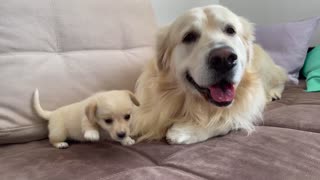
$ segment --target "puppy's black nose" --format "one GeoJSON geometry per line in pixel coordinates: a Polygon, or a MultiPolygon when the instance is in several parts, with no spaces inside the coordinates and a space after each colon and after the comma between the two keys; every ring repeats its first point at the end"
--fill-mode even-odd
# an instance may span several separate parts
{"type": "Polygon", "coordinates": [[[209,54],[208,58],[208,62],[210,69],[214,69],[216,71],[220,73],[226,72],[233,68],[236,64],[237,56],[232,48],[227,46],[226,46],[215,49],[213,49],[209,54]]]}
{"type": "Polygon", "coordinates": [[[117,135],[120,139],[124,138],[126,136],[126,132],[118,132],[117,135]]]}

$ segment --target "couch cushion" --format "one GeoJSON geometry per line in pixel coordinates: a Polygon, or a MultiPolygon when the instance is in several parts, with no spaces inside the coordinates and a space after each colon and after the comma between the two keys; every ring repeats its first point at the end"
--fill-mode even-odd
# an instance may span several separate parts
{"type": "Polygon", "coordinates": [[[249,136],[244,132],[234,132],[222,137],[213,138],[205,142],[191,145],[169,145],[164,142],[141,143],[130,147],[125,147],[115,143],[106,142],[90,144],[72,143],[69,149],[61,150],[53,148],[47,140],[23,144],[7,145],[0,146],[0,173],[2,179],[76,179],[80,178],[84,179],[101,180],[113,179],[117,180],[158,179],[193,180],[197,179],[248,180],[279,180],[288,179],[292,180],[311,179],[319,179],[320,175],[320,127],[319,122],[320,94],[304,92],[304,85],[302,81],[299,86],[287,86],[282,100],[271,103],[265,113],[265,125],[257,127],[256,131],[249,136]]]}
{"type": "Polygon", "coordinates": [[[134,1],[130,0],[115,1],[111,0],[87,0],[83,1],[73,0],[66,1],[62,0],[31,0],[27,1],[12,0],[0,4],[0,84],[1,88],[0,95],[0,143],[9,143],[24,142],[43,138],[47,136],[46,122],[37,118],[32,111],[31,104],[32,93],[36,87],[40,89],[40,99],[44,108],[51,110],[80,100],[97,91],[115,89],[132,89],[144,63],[152,56],[152,47],[155,27],[151,5],[147,0],[134,1]]]}
{"type": "Polygon", "coordinates": [[[212,139],[203,143],[191,145],[169,145],[163,142],[159,143],[145,143],[137,144],[131,147],[126,147],[113,143],[106,142],[98,144],[73,144],[67,149],[63,150],[55,149],[46,141],[33,142],[25,144],[4,146],[0,148],[0,162],[6,162],[0,164],[1,179],[30,179],[34,180],[41,179],[89,179],[93,180],[104,179],[128,180],[145,179],[173,179],[178,180],[213,179],[230,180],[234,179],[241,180],[259,179],[264,180],[275,180],[288,179],[292,180],[311,179],[317,179],[320,175],[319,169],[320,159],[320,135],[316,133],[271,127],[258,127],[256,132],[249,136],[241,132],[235,132],[223,137],[212,139]]]}
{"type": "Polygon", "coordinates": [[[305,131],[309,131],[313,132],[320,133],[320,119],[319,121],[320,113],[320,93],[310,93],[305,92],[306,84],[304,80],[300,81],[298,86],[294,85],[287,85],[282,98],[280,101],[275,101],[269,104],[264,114],[264,126],[271,126],[283,128],[288,128],[305,131]]]}

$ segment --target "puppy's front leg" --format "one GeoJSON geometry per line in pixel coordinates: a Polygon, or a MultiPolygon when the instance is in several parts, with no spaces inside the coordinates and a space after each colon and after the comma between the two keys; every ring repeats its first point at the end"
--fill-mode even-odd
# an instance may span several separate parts
{"type": "Polygon", "coordinates": [[[231,129],[232,128],[228,126],[212,127],[203,127],[195,123],[189,122],[186,123],[176,123],[167,131],[166,138],[169,144],[191,144],[204,141],[212,137],[227,134],[231,129]]]}
{"type": "Polygon", "coordinates": [[[99,141],[100,139],[100,137],[97,125],[90,122],[87,118],[83,118],[82,121],[82,131],[84,135],[84,139],[90,141],[99,141]]]}

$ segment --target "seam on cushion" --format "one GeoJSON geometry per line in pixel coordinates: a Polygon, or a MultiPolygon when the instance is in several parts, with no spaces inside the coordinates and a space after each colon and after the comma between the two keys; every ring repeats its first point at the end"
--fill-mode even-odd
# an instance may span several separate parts
{"type": "Polygon", "coordinates": [[[146,156],[143,154],[134,150],[133,150],[130,148],[123,147],[122,145],[115,145],[109,142],[105,142],[108,144],[123,150],[128,152],[129,151],[130,153],[138,155],[138,156],[143,158],[144,159],[145,159],[150,162],[154,165],[158,165],[156,161],[152,159],[148,156],[146,156]]]}
{"type": "Polygon", "coordinates": [[[190,174],[191,174],[196,177],[199,178],[199,177],[203,179],[211,179],[211,180],[214,178],[207,177],[199,173],[192,171],[191,168],[189,169],[181,167],[171,164],[165,164],[163,165],[162,166],[162,167],[166,167],[172,169],[178,170],[185,173],[190,174]]]}
{"type": "Polygon", "coordinates": [[[187,152],[199,147],[200,146],[204,146],[203,144],[199,143],[200,144],[195,144],[194,146],[184,149],[172,154],[161,161],[160,160],[159,164],[165,164],[165,161],[167,161],[176,156],[182,153],[187,152]]]}
{"type": "Polygon", "coordinates": [[[207,179],[200,176],[199,176],[195,174],[191,173],[187,171],[182,170],[178,168],[166,166],[145,166],[141,167],[130,169],[113,174],[108,177],[100,178],[97,180],[106,180],[110,179],[115,178],[120,175],[128,173],[132,171],[135,171],[141,169],[158,169],[156,168],[161,169],[168,169],[172,171],[176,171],[186,175],[193,178],[200,179],[198,178],[207,179]]]}
{"type": "Polygon", "coordinates": [[[284,108],[295,106],[307,105],[312,106],[319,106],[320,108],[320,105],[315,103],[314,104],[312,103],[298,103],[292,104],[278,103],[282,105],[279,107],[274,108],[270,110],[265,111],[269,113],[271,112],[269,111],[274,111],[279,109],[284,108]]]}
{"type": "Polygon", "coordinates": [[[154,159],[150,157],[150,156],[145,153],[144,153],[132,148],[127,148],[130,149],[133,153],[134,151],[137,155],[138,153],[140,157],[141,156],[145,158],[146,159],[147,159],[155,165],[159,165],[159,163],[154,159]]]}
{"type": "Polygon", "coordinates": [[[37,54],[41,55],[52,54],[61,54],[78,53],[98,52],[101,52],[106,51],[104,52],[113,51],[126,51],[148,49],[153,47],[151,46],[136,46],[138,47],[134,47],[125,49],[92,49],[74,50],[58,52],[42,51],[28,51],[14,52],[0,53],[0,57],[2,56],[19,55],[33,55],[37,54]]]}
{"type": "Polygon", "coordinates": [[[30,125],[17,127],[13,128],[8,128],[1,130],[0,128],[0,133],[10,133],[11,131],[15,131],[24,130],[30,128],[30,129],[41,126],[46,125],[46,123],[38,123],[36,124],[30,125]]]}
{"type": "Polygon", "coordinates": [[[298,129],[286,127],[275,126],[269,125],[262,125],[257,127],[261,127],[274,128],[284,129],[296,131],[299,131],[308,133],[320,135],[320,132],[309,131],[305,130],[298,129]]]}
{"type": "Polygon", "coordinates": [[[56,44],[56,49],[57,47],[56,51],[59,52],[61,51],[60,42],[59,40],[57,27],[59,26],[57,26],[58,22],[57,24],[56,9],[54,1],[56,0],[51,0],[51,4],[50,2],[51,6],[52,12],[51,11],[53,26],[54,26],[53,28],[56,44]]]}

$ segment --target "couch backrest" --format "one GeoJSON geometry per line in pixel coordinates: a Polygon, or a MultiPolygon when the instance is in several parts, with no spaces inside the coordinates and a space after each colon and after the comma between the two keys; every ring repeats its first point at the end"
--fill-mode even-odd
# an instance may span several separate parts
{"type": "Polygon", "coordinates": [[[155,26],[152,8],[148,0],[60,0],[11,0],[0,3],[0,87],[0,144],[7,143],[25,142],[45,138],[47,134],[46,122],[38,118],[33,112],[31,104],[32,94],[36,87],[40,89],[40,101],[43,107],[49,110],[78,101],[98,91],[114,89],[133,89],[136,80],[141,71],[143,65],[153,54],[152,49],[155,26]]]}

